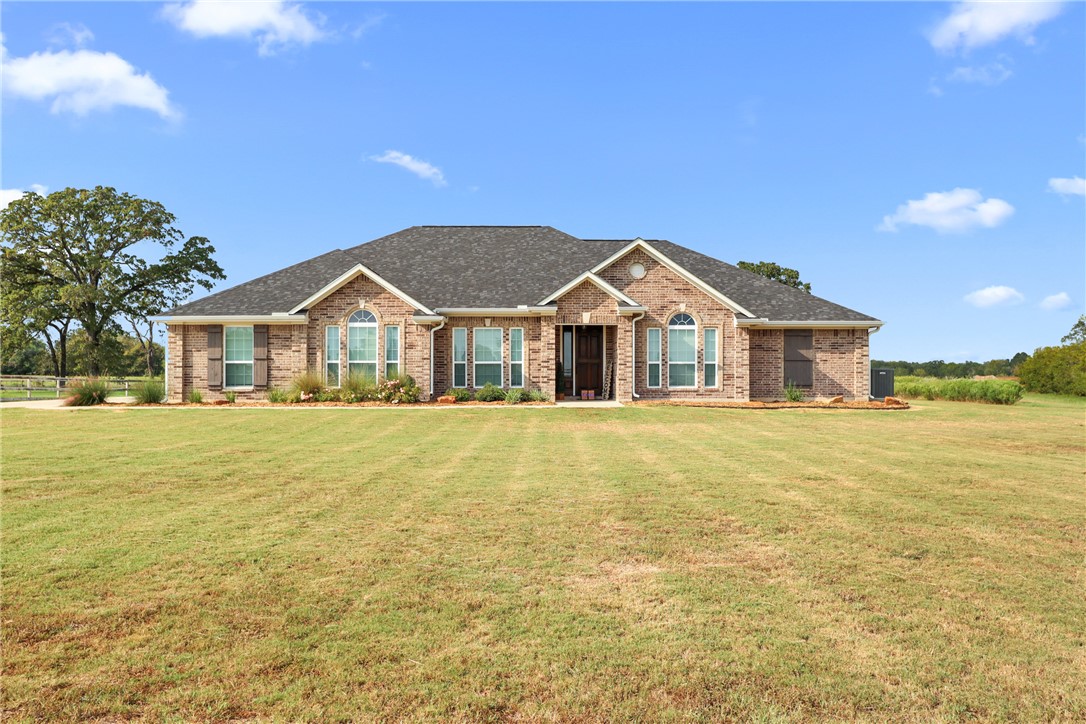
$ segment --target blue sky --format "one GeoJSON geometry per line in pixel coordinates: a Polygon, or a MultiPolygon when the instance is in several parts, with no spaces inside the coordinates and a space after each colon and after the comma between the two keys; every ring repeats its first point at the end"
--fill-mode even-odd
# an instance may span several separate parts
{"type": "Polygon", "coordinates": [[[106,185],[165,203],[186,234],[210,237],[232,285],[337,247],[344,248],[415,224],[549,224],[582,238],[665,238],[726,260],[768,260],[798,268],[817,294],[881,318],[887,326],[871,340],[873,358],[984,360],[1059,342],[1086,302],[1086,17],[1084,4],[801,3],[630,4],[70,3],[5,2],[0,9],[4,47],[0,203],[30,188],[106,185]]]}

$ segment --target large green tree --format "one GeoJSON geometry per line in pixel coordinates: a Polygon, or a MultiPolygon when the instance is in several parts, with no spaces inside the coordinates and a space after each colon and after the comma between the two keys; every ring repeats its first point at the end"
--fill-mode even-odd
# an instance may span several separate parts
{"type": "Polygon", "coordinates": [[[797,270],[781,266],[772,262],[761,261],[756,263],[744,261],[738,261],[737,267],[755,273],[767,278],[809,293],[811,292],[811,285],[800,280],[800,274],[797,270]]]}
{"type": "Polygon", "coordinates": [[[1065,345],[1082,342],[1086,342],[1086,315],[1081,315],[1066,336],[1061,339],[1061,343],[1065,345]]]}
{"type": "Polygon", "coordinates": [[[209,289],[226,275],[212,257],[214,249],[206,237],[186,237],[174,226],[175,218],[162,204],[100,186],[90,189],[67,188],[47,195],[29,194],[11,203],[0,215],[0,241],[3,245],[3,282],[6,292],[26,298],[51,298],[70,315],[86,336],[86,371],[92,375],[101,374],[103,346],[107,335],[118,331],[121,314],[145,318],[164,311],[165,302],[189,296],[197,285],[209,289]]]}

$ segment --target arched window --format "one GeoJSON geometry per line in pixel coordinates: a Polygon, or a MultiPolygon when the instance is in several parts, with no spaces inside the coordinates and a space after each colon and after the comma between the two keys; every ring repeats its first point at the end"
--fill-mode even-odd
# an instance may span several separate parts
{"type": "Polygon", "coordinates": [[[377,321],[373,313],[367,310],[358,310],[351,315],[348,321],[348,375],[361,375],[372,383],[377,381],[377,321]]]}
{"type": "Polygon", "coordinates": [[[697,328],[695,320],[688,314],[680,313],[671,317],[668,324],[668,388],[692,389],[697,387],[696,363],[697,359],[697,328]]]}

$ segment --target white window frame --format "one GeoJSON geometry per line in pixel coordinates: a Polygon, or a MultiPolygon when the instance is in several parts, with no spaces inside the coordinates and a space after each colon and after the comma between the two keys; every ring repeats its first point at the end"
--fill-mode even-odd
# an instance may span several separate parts
{"type": "Polygon", "coordinates": [[[468,353],[468,336],[466,327],[457,327],[452,329],[452,347],[451,351],[452,361],[452,387],[458,389],[466,389],[470,387],[468,376],[468,365],[467,361],[468,353]],[[464,361],[456,361],[457,336],[462,336],[464,355],[464,361]],[[464,384],[461,386],[456,386],[456,372],[457,366],[462,366],[463,370],[463,380],[464,384]]]}
{"type": "Polygon", "coordinates": [[[721,335],[719,327],[703,327],[702,336],[703,357],[702,372],[702,378],[705,389],[719,389],[721,384],[720,377],[720,343],[721,335]],[[708,384],[708,375],[706,371],[711,366],[713,367],[715,384],[711,385],[708,384]],[[714,337],[714,341],[711,347],[706,342],[706,337],[711,331],[714,337]],[[708,359],[708,353],[711,348],[714,360],[711,363],[708,359]]]}
{"type": "Polygon", "coordinates": [[[678,312],[668,317],[668,359],[667,363],[668,375],[668,389],[683,390],[698,390],[698,367],[697,363],[698,335],[699,326],[696,319],[691,315],[684,312],[678,312]],[[672,362],[672,346],[671,333],[673,331],[692,331],[694,342],[694,360],[690,362],[672,362]],[[694,385],[671,385],[671,367],[673,365],[692,365],[694,370],[694,385]],[[671,320],[680,315],[687,316],[694,322],[694,326],[684,325],[672,325],[671,320]]]}
{"type": "Polygon", "coordinates": [[[526,340],[525,342],[524,328],[514,327],[509,329],[509,376],[510,388],[524,388],[526,383],[525,374],[526,340]],[[520,360],[514,360],[513,358],[513,332],[520,332],[520,360]],[[513,365],[519,365],[520,371],[521,384],[517,385],[513,384],[514,377],[513,370],[513,365]]]}
{"type": "Polygon", "coordinates": [[[663,380],[662,367],[662,330],[658,327],[650,327],[646,329],[646,386],[651,389],[661,389],[663,380]],[[654,365],[657,369],[657,384],[651,384],[651,370],[654,365]],[[654,349],[652,339],[654,331],[656,339],[655,348],[656,359],[654,362],[652,359],[654,349]]]}
{"type": "Polygon", "coordinates": [[[388,368],[390,364],[395,364],[397,369],[397,375],[402,374],[403,370],[401,361],[402,357],[402,341],[403,335],[400,325],[386,325],[384,333],[384,364],[383,368],[385,379],[389,379],[388,368]],[[389,347],[388,340],[388,335],[391,330],[395,330],[396,342],[396,359],[389,359],[388,353],[389,347]]]}
{"type": "Polygon", "coordinates": [[[328,372],[331,365],[336,365],[336,379],[338,384],[329,386],[336,387],[342,386],[342,352],[341,348],[342,342],[341,329],[339,325],[327,325],[325,329],[325,383],[328,384],[329,376],[328,372]],[[330,350],[329,345],[329,333],[334,330],[336,339],[335,350],[336,356],[335,360],[330,359],[328,356],[330,350]]]}
{"type": "Polygon", "coordinates": [[[476,389],[481,388],[478,384],[477,368],[479,364],[490,365],[497,365],[499,369],[499,382],[498,387],[504,388],[505,384],[504,372],[505,348],[504,330],[499,327],[485,327],[481,328],[473,328],[472,343],[472,381],[476,389]],[[476,348],[478,333],[481,330],[499,332],[499,353],[497,362],[489,361],[479,362],[476,348]]]}
{"type": "Polygon", "coordinates": [[[380,335],[378,334],[379,324],[375,314],[369,310],[355,310],[348,318],[347,354],[348,358],[347,363],[348,375],[351,375],[351,365],[355,364],[359,365],[374,364],[374,377],[373,381],[376,385],[380,380],[381,367],[380,362],[380,335]],[[373,360],[359,359],[355,360],[351,359],[351,355],[350,332],[352,328],[370,328],[374,329],[375,341],[375,356],[373,360]],[[374,318],[373,322],[350,322],[350,318],[360,311],[364,311],[370,314],[374,318]]]}
{"type": "Polygon", "coordinates": [[[222,342],[223,348],[223,376],[222,381],[224,390],[253,390],[255,386],[251,383],[247,385],[227,385],[228,376],[227,371],[229,365],[248,365],[250,369],[250,379],[254,380],[255,368],[254,360],[255,354],[255,337],[253,325],[224,325],[222,342]],[[227,338],[229,329],[249,329],[252,341],[250,352],[249,360],[227,360],[227,338]]]}

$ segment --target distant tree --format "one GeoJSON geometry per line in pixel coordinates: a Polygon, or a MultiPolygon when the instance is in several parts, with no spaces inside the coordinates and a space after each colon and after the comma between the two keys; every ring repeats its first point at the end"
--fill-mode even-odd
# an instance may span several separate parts
{"type": "Polygon", "coordinates": [[[1024,352],[1018,352],[1010,360],[1011,371],[1012,370],[1011,374],[1016,374],[1014,371],[1017,367],[1030,358],[1030,355],[1024,352]]]}
{"type": "Polygon", "coordinates": [[[3,358],[0,362],[0,374],[48,375],[53,372],[53,361],[44,343],[39,338],[29,338],[25,343],[12,348],[5,345],[3,358]]]}
{"type": "Polygon", "coordinates": [[[797,270],[784,267],[772,262],[762,261],[755,263],[740,260],[737,265],[740,268],[781,283],[801,290],[810,293],[811,285],[800,280],[800,274],[797,270]]]}
{"type": "Polygon", "coordinates": [[[147,317],[164,310],[155,307],[162,299],[187,297],[197,285],[210,289],[214,281],[226,277],[212,257],[214,249],[205,237],[186,237],[173,226],[176,218],[159,203],[100,186],[91,190],[69,188],[43,196],[28,193],[0,212],[0,241],[4,248],[4,282],[12,281],[11,294],[54,299],[68,311],[68,318],[77,322],[86,336],[83,362],[89,375],[102,374],[107,335],[118,332],[120,315],[126,313],[147,317]],[[158,260],[146,260],[139,252],[158,251],[158,260]]]}
{"type": "Polygon", "coordinates": [[[1033,356],[1018,367],[1018,376],[1023,385],[1032,392],[1064,394],[1086,396],[1086,341],[1059,346],[1046,347],[1036,350],[1033,356]]]}
{"type": "Polygon", "coordinates": [[[1073,344],[1086,341],[1086,315],[1081,315],[1066,336],[1061,339],[1061,343],[1065,345],[1069,344],[1073,344]]]}
{"type": "Polygon", "coordinates": [[[68,337],[73,321],[71,310],[57,295],[55,288],[41,282],[46,273],[43,262],[29,255],[20,255],[10,248],[0,248],[0,329],[5,358],[19,349],[33,347],[36,341],[47,349],[55,376],[66,376],[68,371],[68,337]]]}

